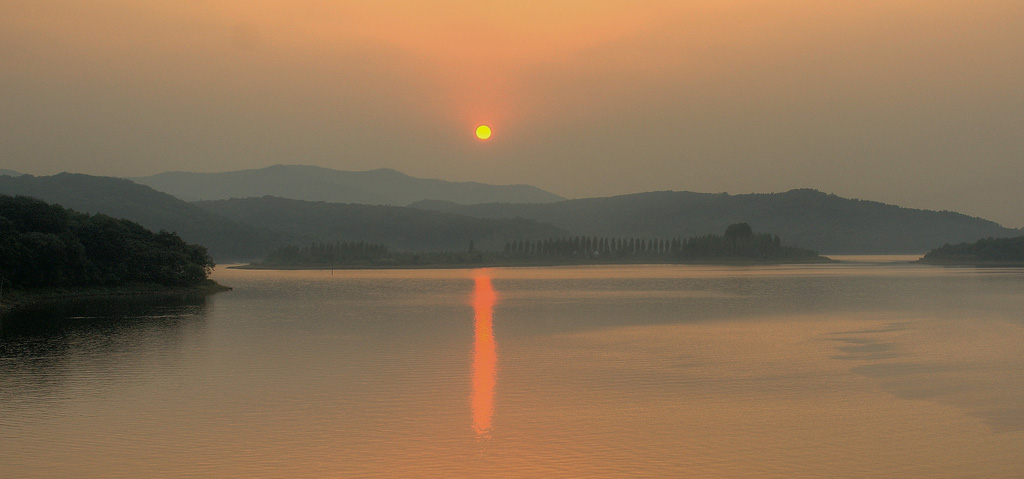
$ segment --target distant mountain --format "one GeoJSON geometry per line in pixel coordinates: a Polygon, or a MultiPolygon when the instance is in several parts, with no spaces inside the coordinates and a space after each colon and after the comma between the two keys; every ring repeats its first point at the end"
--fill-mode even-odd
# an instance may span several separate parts
{"type": "MultiPolygon", "coordinates": [[[[419,201],[414,207],[376,206],[308,201],[269,197],[189,203],[124,179],[64,173],[52,176],[0,176],[0,193],[30,196],[82,212],[101,213],[137,222],[150,229],[176,232],[186,241],[206,246],[217,261],[262,259],[268,251],[286,244],[305,244],[311,241],[368,241],[410,251],[446,250],[462,251],[472,239],[479,250],[501,249],[508,240],[535,240],[576,235],[609,237],[682,238],[719,233],[732,223],[748,223],[756,230],[778,233],[785,243],[833,254],[923,253],[946,243],[974,242],[980,238],[1021,236],[1024,231],[1006,228],[987,220],[952,212],[910,209],[876,202],[850,199],[805,189],[782,193],[737,195],[663,191],[611,197],[570,200],[544,204],[502,203],[464,205],[443,201],[419,201]]],[[[376,169],[385,176],[397,172],[376,169]]]]}
{"type": "Polygon", "coordinates": [[[994,222],[953,212],[910,209],[876,202],[843,198],[809,189],[799,189],[783,193],[734,195],[665,191],[611,197],[571,200],[548,204],[498,204],[460,205],[448,202],[426,201],[415,203],[414,207],[487,218],[521,217],[547,222],[579,235],[646,237],[650,238],[687,237],[719,232],[732,223],[747,222],[757,231],[772,231],[788,243],[831,254],[912,254],[923,253],[942,244],[976,240],[980,238],[1019,236],[1022,231],[1002,227],[994,222]]]}
{"type": "Polygon", "coordinates": [[[379,169],[367,171],[342,171],[313,166],[293,165],[276,165],[266,168],[217,173],[168,172],[132,180],[187,201],[273,196],[301,200],[402,206],[421,200],[432,199],[464,204],[495,202],[540,203],[559,201],[565,199],[529,185],[494,185],[472,182],[452,182],[435,179],[415,178],[391,169],[379,169]]]}
{"type": "Polygon", "coordinates": [[[0,176],[10,176],[14,177],[23,175],[24,174],[13,170],[4,169],[0,169],[0,176]]]}
{"type": "Polygon", "coordinates": [[[240,222],[272,230],[284,231],[323,242],[348,241],[366,241],[412,251],[466,251],[471,240],[478,250],[501,250],[505,242],[515,239],[533,240],[564,236],[567,232],[552,225],[522,218],[486,219],[405,207],[316,202],[265,196],[265,197],[197,202],[193,204],[215,214],[240,222]]]}
{"type": "Polygon", "coordinates": [[[214,214],[169,195],[124,179],[65,173],[52,176],[38,177],[27,175],[15,177],[0,176],[0,193],[33,197],[84,213],[102,213],[112,217],[128,219],[155,231],[164,230],[176,233],[186,241],[203,245],[217,261],[242,260],[261,258],[270,250],[295,240],[290,236],[239,223],[214,214]]]}

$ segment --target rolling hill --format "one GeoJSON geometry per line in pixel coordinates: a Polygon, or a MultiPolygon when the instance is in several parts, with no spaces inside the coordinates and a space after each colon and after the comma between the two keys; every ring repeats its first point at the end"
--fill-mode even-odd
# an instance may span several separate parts
{"type": "Polygon", "coordinates": [[[467,204],[494,202],[539,203],[559,201],[565,199],[529,185],[494,185],[472,182],[451,182],[442,180],[415,178],[391,169],[379,169],[367,171],[342,171],[313,166],[293,165],[276,165],[267,168],[215,173],[168,172],[132,180],[187,201],[273,196],[300,200],[404,206],[420,200],[431,199],[467,204]]]}
{"type": "Polygon", "coordinates": [[[0,193],[29,196],[85,213],[102,213],[112,217],[128,219],[154,231],[165,230],[177,233],[185,241],[206,246],[216,261],[243,260],[261,257],[272,249],[296,240],[287,234],[266,230],[229,220],[169,195],[124,179],[65,173],[41,177],[26,175],[16,177],[0,176],[0,193]]]}
{"type": "Polygon", "coordinates": [[[251,198],[195,202],[193,204],[217,215],[265,229],[281,231],[323,242],[348,241],[366,241],[411,251],[464,251],[472,240],[479,250],[500,250],[507,241],[514,239],[535,240],[568,235],[566,231],[544,223],[522,218],[488,219],[404,207],[318,202],[264,196],[259,198],[251,198]]]}
{"type": "Polygon", "coordinates": [[[446,201],[419,201],[414,207],[376,206],[264,197],[187,203],[168,194],[123,179],[64,173],[52,176],[0,176],[0,193],[31,196],[85,213],[101,213],[138,222],[148,229],[174,231],[186,241],[206,246],[218,262],[261,259],[268,251],[287,244],[344,241],[368,241],[410,251],[448,250],[461,252],[472,239],[479,250],[499,250],[507,240],[540,240],[571,235],[635,238],[685,238],[717,233],[734,223],[748,223],[756,230],[777,233],[787,243],[831,254],[919,254],[947,243],[973,242],[980,238],[1021,236],[1022,231],[1003,227],[990,221],[953,212],[910,209],[876,202],[842,198],[806,188],[782,193],[733,195],[667,191],[544,203],[495,203],[464,205],[446,201]]]}
{"type": "Polygon", "coordinates": [[[446,250],[461,251],[473,240],[477,249],[500,249],[505,242],[514,239],[535,239],[567,235],[564,230],[526,219],[487,219],[402,207],[313,202],[270,197],[190,203],[125,179],[65,173],[39,178],[29,175],[15,177],[0,176],[0,193],[33,197],[85,213],[102,213],[113,217],[129,219],[155,231],[164,230],[175,232],[187,241],[206,246],[217,262],[260,260],[271,250],[287,244],[301,244],[309,242],[371,241],[410,251],[446,250]]]}
{"type": "Polygon", "coordinates": [[[911,209],[877,202],[843,198],[809,189],[799,189],[782,193],[737,195],[666,191],[598,198],[571,200],[547,204],[501,204],[460,205],[448,202],[422,201],[410,206],[486,218],[503,218],[520,217],[546,222],[580,235],[645,237],[650,238],[687,237],[719,232],[732,223],[747,222],[757,231],[771,231],[792,244],[831,254],[919,254],[943,244],[976,240],[980,238],[1019,236],[1022,231],[1003,227],[994,222],[953,212],[911,209]]]}

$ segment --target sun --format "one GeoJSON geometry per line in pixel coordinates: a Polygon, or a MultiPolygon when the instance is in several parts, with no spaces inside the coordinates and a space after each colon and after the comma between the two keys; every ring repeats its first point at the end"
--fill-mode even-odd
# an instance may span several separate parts
{"type": "Polygon", "coordinates": [[[486,140],[490,138],[492,133],[490,127],[486,125],[479,125],[476,130],[476,135],[478,139],[482,140],[486,140]]]}

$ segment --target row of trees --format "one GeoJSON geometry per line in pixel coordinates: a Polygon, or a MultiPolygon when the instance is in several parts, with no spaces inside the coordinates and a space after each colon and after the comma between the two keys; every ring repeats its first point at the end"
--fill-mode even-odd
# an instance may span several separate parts
{"type": "Polygon", "coordinates": [[[122,286],[130,284],[155,284],[169,286],[193,286],[202,283],[212,270],[214,264],[205,247],[186,243],[174,233],[164,231],[154,233],[133,222],[102,215],[88,215],[28,197],[0,195],[0,279],[4,285],[23,288],[98,286],[122,286]]]}
{"type": "Polygon", "coordinates": [[[784,259],[816,257],[817,253],[811,250],[781,245],[780,237],[765,233],[754,233],[747,223],[738,223],[728,227],[723,235],[709,235],[683,239],[612,238],[581,236],[533,241],[518,240],[506,243],[503,251],[506,257],[529,259],[567,259],[576,258],[605,259],[678,260],[716,258],[784,259]]]}
{"type": "Polygon", "coordinates": [[[502,252],[477,252],[473,241],[468,242],[468,251],[454,252],[391,252],[386,245],[364,242],[313,243],[308,246],[287,246],[271,252],[262,264],[269,266],[287,267],[318,266],[408,266],[482,264],[518,264],[524,262],[556,262],[581,263],[599,261],[674,262],[691,260],[720,259],[785,260],[818,257],[816,252],[800,248],[782,246],[779,236],[754,233],[747,223],[730,225],[723,235],[709,235],[685,239],[612,238],[581,236],[540,240],[517,240],[506,243],[502,252]]]}

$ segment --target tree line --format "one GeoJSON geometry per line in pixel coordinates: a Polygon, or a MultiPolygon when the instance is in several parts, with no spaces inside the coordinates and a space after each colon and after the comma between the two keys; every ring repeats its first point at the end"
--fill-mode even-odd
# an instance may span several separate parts
{"type": "Polygon", "coordinates": [[[5,286],[25,289],[55,287],[113,287],[137,284],[151,284],[167,286],[195,286],[205,281],[215,265],[204,246],[186,243],[175,233],[163,231],[155,233],[133,222],[100,214],[92,215],[81,213],[29,197],[0,195],[0,280],[5,286]]]}
{"type": "Polygon", "coordinates": [[[754,233],[747,223],[737,223],[729,226],[723,235],[707,235],[688,238],[655,239],[647,238],[618,238],[587,236],[580,236],[533,241],[519,240],[506,243],[503,252],[507,257],[529,259],[570,259],[575,258],[604,259],[638,259],[676,261],[692,259],[725,258],[772,259],[812,258],[818,256],[817,251],[782,245],[779,236],[766,233],[754,233]]]}
{"type": "Polygon", "coordinates": [[[946,244],[929,252],[923,257],[922,261],[939,263],[946,262],[987,262],[1024,263],[1024,236],[1009,238],[988,238],[980,239],[973,243],[968,243],[946,244]]]}
{"type": "Polygon", "coordinates": [[[763,233],[754,233],[747,223],[738,223],[728,227],[723,235],[708,235],[684,239],[617,238],[582,236],[529,240],[522,239],[506,242],[502,251],[477,251],[473,241],[468,241],[468,250],[441,252],[394,252],[383,244],[364,242],[311,243],[307,246],[288,246],[272,251],[261,265],[271,267],[386,266],[403,266],[546,263],[638,262],[665,263],[720,259],[785,260],[817,258],[818,254],[810,250],[782,245],[779,236],[763,233]]]}

